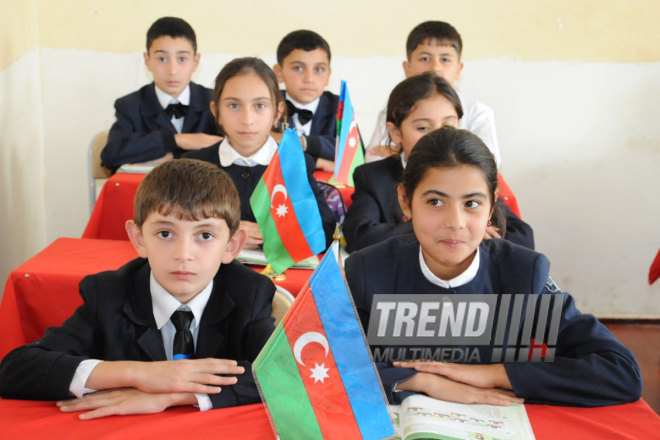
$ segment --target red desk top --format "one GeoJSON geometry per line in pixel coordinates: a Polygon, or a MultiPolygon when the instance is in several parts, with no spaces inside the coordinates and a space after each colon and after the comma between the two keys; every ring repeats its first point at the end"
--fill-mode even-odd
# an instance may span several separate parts
{"type": "MultiPolygon", "coordinates": [[[[83,302],[78,292],[78,284],[84,276],[107,270],[114,270],[138,256],[129,241],[68,238],[60,238],[13,271],[8,278],[0,305],[0,341],[0,359],[12,349],[40,338],[47,327],[60,325],[83,302]]],[[[296,296],[311,274],[312,270],[290,269],[285,272],[286,279],[274,282],[296,296]]],[[[262,267],[252,267],[261,271],[262,267]]]]}
{"type": "MultiPolygon", "coordinates": [[[[2,438],[13,438],[43,440],[44,436],[48,438],[83,438],[88,439],[123,438],[127,439],[142,438],[156,439],[221,438],[225,440],[270,439],[274,438],[265,410],[261,404],[200,412],[192,407],[171,408],[159,414],[127,416],[118,416],[86,421],[78,421],[76,413],[61,413],[52,402],[5,400],[0,399],[0,431],[2,438]]],[[[660,419],[643,400],[628,404],[599,408],[577,408],[540,405],[525,405],[536,440],[602,440],[606,439],[633,440],[658,438],[660,430],[660,419]]]]}

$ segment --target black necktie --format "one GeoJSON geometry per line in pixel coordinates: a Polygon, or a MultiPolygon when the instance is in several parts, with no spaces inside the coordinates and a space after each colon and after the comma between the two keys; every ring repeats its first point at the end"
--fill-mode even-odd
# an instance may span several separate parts
{"type": "Polygon", "coordinates": [[[189,311],[176,310],[170,318],[176,329],[176,332],[174,336],[173,347],[173,360],[186,359],[192,358],[194,353],[194,342],[192,333],[190,329],[190,325],[193,319],[193,313],[189,311]]]}
{"type": "Polygon", "coordinates": [[[169,104],[165,109],[165,111],[171,119],[173,115],[178,119],[179,118],[185,117],[188,111],[189,106],[179,103],[174,104],[169,104]]]}
{"type": "Polygon", "coordinates": [[[294,104],[288,100],[286,101],[287,107],[287,111],[290,121],[297,112],[298,116],[298,120],[301,126],[305,125],[309,121],[313,118],[313,112],[309,110],[297,108],[294,104]]]}

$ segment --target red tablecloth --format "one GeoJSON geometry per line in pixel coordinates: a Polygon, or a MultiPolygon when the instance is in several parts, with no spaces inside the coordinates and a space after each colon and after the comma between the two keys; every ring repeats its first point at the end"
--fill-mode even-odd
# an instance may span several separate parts
{"type": "MultiPolygon", "coordinates": [[[[68,238],[59,238],[38,254],[11,272],[6,284],[0,308],[0,359],[13,348],[40,338],[47,327],[60,325],[83,302],[78,292],[78,284],[85,275],[118,268],[138,256],[129,241],[68,238]]],[[[311,275],[312,270],[290,269],[285,272],[286,280],[275,280],[276,284],[288,290],[295,297],[311,275]]],[[[252,267],[261,271],[262,267],[252,267]]]]}
{"type": "MultiPolygon", "coordinates": [[[[270,439],[274,438],[265,410],[261,404],[203,412],[190,407],[173,408],[162,413],[150,415],[120,416],[84,421],[77,420],[77,414],[61,413],[52,402],[5,400],[0,399],[0,437],[11,439],[88,439],[122,438],[127,439],[159,439],[220,438],[224,440],[270,439]]],[[[658,439],[660,431],[660,419],[643,400],[628,404],[599,408],[576,408],[541,405],[525,405],[536,440],[601,440],[610,439],[625,440],[658,439]]]]}
{"type": "MultiPolygon", "coordinates": [[[[138,187],[145,174],[138,174],[116,173],[107,180],[102,189],[97,200],[87,225],[81,238],[93,238],[119,240],[128,240],[125,228],[126,221],[133,218],[133,200],[138,187]]],[[[355,188],[351,187],[338,188],[347,208],[352,202],[351,196],[355,188]]],[[[325,181],[331,176],[331,172],[316,171],[315,175],[318,180],[325,181]]]]}

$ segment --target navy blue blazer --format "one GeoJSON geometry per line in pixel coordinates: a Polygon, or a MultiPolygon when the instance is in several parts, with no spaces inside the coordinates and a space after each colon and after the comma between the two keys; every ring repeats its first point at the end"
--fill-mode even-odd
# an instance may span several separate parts
{"type": "MultiPolygon", "coordinates": [[[[320,98],[319,104],[316,111],[313,115],[310,131],[310,135],[306,137],[307,145],[306,152],[315,159],[319,157],[333,161],[335,160],[336,134],[336,120],[339,98],[338,96],[328,91],[324,91],[320,98]]],[[[295,123],[288,117],[289,124],[295,127],[295,123]]],[[[283,97],[286,91],[282,91],[283,97]]]]}
{"type": "MultiPolygon", "coordinates": [[[[250,167],[233,164],[227,167],[222,166],[219,159],[219,148],[221,143],[217,143],[209,147],[198,150],[188,151],[182,156],[185,158],[202,160],[214,164],[229,174],[233,181],[237,189],[239,195],[241,207],[241,220],[253,222],[256,222],[249,200],[267,167],[262,165],[250,167]]],[[[316,198],[321,218],[326,240],[326,249],[332,242],[332,238],[335,228],[336,223],[335,218],[323,195],[313,174],[314,168],[314,161],[309,155],[305,154],[308,180],[316,198]]]]}
{"type": "MultiPolygon", "coordinates": [[[[158,159],[171,151],[176,159],[185,152],[176,145],[174,136],[177,132],[158,100],[155,91],[155,86],[153,82],[138,90],[115,101],[116,121],[110,129],[107,143],[101,154],[101,161],[104,166],[114,171],[124,163],[138,163],[158,159]]],[[[184,119],[182,133],[194,133],[201,132],[215,135],[219,134],[216,122],[211,113],[209,107],[212,97],[212,91],[200,85],[190,82],[190,102],[188,112],[184,119]]]]}
{"type": "MultiPolygon", "coordinates": [[[[165,361],[166,357],[161,334],[155,325],[149,288],[150,268],[146,259],[137,258],[119,269],[85,277],[80,284],[80,292],[84,302],[62,326],[47,329],[42,339],[9,352],[0,365],[0,394],[3,398],[41,400],[59,400],[72,398],[69,387],[77,366],[86,359],[151,361],[165,361]]],[[[234,386],[223,386],[221,393],[209,396],[215,408],[261,402],[251,371],[251,364],[274,329],[271,307],[275,287],[271,280],[236,262],[221,265],[215,278],[212,292],[201,318],[195,358],[211,357],[237,360],[246,369],[234,386]]]]}
{"type": "MultiPolygon", "coordinates": [[[[384,159],[362,165],[356,168],[353,175],[355,191],[352,196],[353,203],[349,208],[342,227],[346,240],[346,250],[351,252],[379,242],[388,237],[411,233],[413,225],[409,222],[404,223],[402,219],[403,213],[398,202],[397,187],[403,173],[403,167],[399,156],[391,156],[384,159]]],[[[506,230],[505,239],[534,250],[533,229],[518,217],[505,205],[498,199],[497,203],[504,213],[506,221],[506,230]]]]}
{"type": "MultiPolygon", "coordinates": [[[[511,362],[504,365],[515,394],[530,403],[544,403],[577,406],[604,406],[637,400],[641,395],[642,384],[641,375],[633,354],[625,347],[592,315],[581,314],[575,306],[573,298],[567,294],[564,300],[554,362],[511,362]]],[[[392,238],[351,254],[346,261],[345,270],[347,280],[364,328],[368,329],[373,294],[500,294],[504,293],[541,295],[561,293],[549,276],[549,262],[544,255],[500,239],[484,240],[480,246],[480,264],[477,274],[473,280],[461,286],[448,289],[433,284],[424,277],[419,262],[419,243],[413,234],[392,238]]],[[[393,393],[394,385],[416,374],[413,370],[393,367],[392,364],[379,363],[378,368],[389,401],[396,402],[408,393],[393,393]]]]}

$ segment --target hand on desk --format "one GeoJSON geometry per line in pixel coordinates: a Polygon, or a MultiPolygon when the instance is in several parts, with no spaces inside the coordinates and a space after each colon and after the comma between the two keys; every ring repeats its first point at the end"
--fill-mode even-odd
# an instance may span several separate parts
{"type": "Polygon", "coordinates": [[[195,395],[190,393],[150,393],[134,389],[115,389],[117,390],[102,391],[86,395],[80,399],[75,399],[57,402],[58,406],[62,412],[70,412],[87,411],[79,415],[80,420],[86,420],[115,415],[142,414],[151,414],[161,412],[172,406],[185,405],[191,405],[197,403],[195,395]]]}
{"type": "Polygon", "coordinates": [[[486,364],[482,365],[460,364],[441,362],[415,361],[411,362],[395,362],[393,366],[414,369],[419,373],[411,378],[398,384],[396,389],[421,392],[437,399],[462,403],[482,403],[507,406],[512,403],[523,403],[524,399],[518,397],[511,391],[512,387],[503,364],[486,364]]]}
{"type": "Polygon", "coordinates": [[[94,369],[86,382],[85,387],[97,390],[104,390],[122,388],[135,388],[148,393],[187,393],[216,394],[221,391],[220,385],[234,385],[238,380],[235,376],[218,376],[221,375],[239,375],[244,373],[244,367],[240,366],[233,360],[207,358],[186,360],[150,362],[124,361],[108,361],[99,363],[94,369]]]}
{"type": "Polygon", "coordinates": [[[224,138],[216,135],[211,135],[204,133],[178,133],[174,135],[177,146],[185,150],[198,150],[209,146],[219,142],[224,138]]]}
{"type": "Polygon", "coordinates": [[[246,232],[247,239],[243,247],[245,249],[258,249],[259,245],[263,244],[263,239],[257,223],[248,221],[241,221],[238,227],[246,232]]]}

